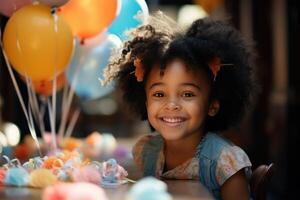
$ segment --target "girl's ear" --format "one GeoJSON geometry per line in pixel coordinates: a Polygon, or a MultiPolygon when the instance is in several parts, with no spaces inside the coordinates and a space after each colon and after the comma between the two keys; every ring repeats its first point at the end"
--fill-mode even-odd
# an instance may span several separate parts
{"type": "Polygon", "coordinates": [[[208,115],[211,117],[215,116],[218,112],[220,108],[220,104],[218,100],[212,100],[212,101],[209,106],[208,115]]]}

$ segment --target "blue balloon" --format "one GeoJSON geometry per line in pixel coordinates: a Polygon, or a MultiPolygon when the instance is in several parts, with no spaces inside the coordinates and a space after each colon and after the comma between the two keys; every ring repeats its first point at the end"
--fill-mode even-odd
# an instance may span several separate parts
{"type": "Polygon", "coordinates": [[[147,5],[145,1],[146,0],[121,0],[121,9],[119,14],[108,29],[108,32],[119,36],[121,39],[123,41],[127,39],[127,36],[123,33],[127,30],[134,28],[143,23],[143,21],[142,20],[137,18],[137,15],[140,14],[142,15],[142,19],[146,19],[149,15],[149,13],[147,5]]]}
{"type": "Polygon", "coordinates": [[[113,49],[118,47],[121,45],[121,41],[116,35],[110,34],[108,35],[102,35],[101,42],[96,44],[87,41],[82,45],[77,41],[75,49],[74,56],[68,69],[67,70],[67,79],[69,83],[74,90],[77,95],[83,100],[90,100],[99,98],[104,96],[110,93],[113,89],[113,85],[102,86],[99,79],[103,79],[103,70],[107,65],[113,49]]]}

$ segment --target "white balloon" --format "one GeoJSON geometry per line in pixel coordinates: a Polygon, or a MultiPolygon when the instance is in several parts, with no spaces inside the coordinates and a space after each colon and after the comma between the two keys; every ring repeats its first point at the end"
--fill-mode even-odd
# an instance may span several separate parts
{"type": "Polygon", "coordinates": [[[53,7],[58,7],[63,5],[67,3],[69,0],[38,0],[39,2],[45,5],[47,5],[53,7]]]}

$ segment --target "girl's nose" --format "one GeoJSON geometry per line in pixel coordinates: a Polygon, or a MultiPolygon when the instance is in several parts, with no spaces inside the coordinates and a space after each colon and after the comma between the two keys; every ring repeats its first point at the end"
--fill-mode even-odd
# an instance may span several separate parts
{"type": "Polygon", "coordinates": [[[166,109],[171,110],[179,110],[181,106],[180,106],[178,102],[174,101],[168,101],[166,105],[166,109]]]}

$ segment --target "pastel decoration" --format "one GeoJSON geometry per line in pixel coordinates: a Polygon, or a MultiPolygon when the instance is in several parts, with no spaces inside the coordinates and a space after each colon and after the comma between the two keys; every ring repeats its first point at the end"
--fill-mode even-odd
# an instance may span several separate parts
{"type": "Polygon", "coordinates": [[[100,156],[102,148],[101,145],[101,140],[102,136],[99,132],[95,131],[93,132],[87,136],[84,142],[84,145],[82,146],[82,150],[86,157],[94,158],[100,156]]]}
{"type": "Polygon", "coordinates": [[[105,159],[106,157],[110,157],[113,152],[117,146],[117,142],[115,138],[112,134],[107,133],[101,134],[98,132],[92,132],[91,134],[87,136],[85,141],[85,145],[83,145],[83,149],[82,149],[84,153],[87,157],[91,157],[93,158],[97,157],[101,157],[105,159]]]}
{"type": "Polygon", "coordinates": [[[120,13],[116,18],[108,29],[109,34],[110,33],[115,34],[121,38],[121,40],[126,40],[127,38],[126,33],[125,35],[126,30],[128,30],[136,27],[142,24],[148,18],[149,14],[148,8],[146,3],[145,0],[121,0],[121,8],[120,13]]]}
{"type": "Polygon", "coordinates": [[[97,185],[99,185],[101,181],[101,176],[100,174],[95,167],[89,166],[85,166],[81,168],[77,168],[73,171],[72,178],[74,182],[88,182],[93,183],[97,185]]]}
{"type": "Polygon", "coordinates": [[[69,173],[65,170],[58,170],[58,171],[56,175],[59,181],[70,181],[70,177],[69,173]]]}
{"type": "Polygon", "coordinates": [[[51,156],[46,159],[45,160],[42,166],[43,167],[47,169],[58,169],[62,167],[63,165],[63,161],[61,159],[54,156],[51,156]]]}
{"type": "Polygon", "coordinates": [[[43,200],[78,200],[82,199],[89,200],[108,200],[108,199],[103,189],[96,185],[91,183],[81,182],[77,182],[79,183],[62,183],[47,187],[43,192],[42,199],[43,200]]]}
{"type": "Polygon", "coordinates": [[[6,170],[2,168],[0,168],[0,186],[4,184],[5,180],[6,172],[6,170]]]}
{"type": "Polygon", "coordinates": [[[69,0],[38,0],[39,2],[45,5],[47,5],[53,7],[58,7],[63,5],[67,3],[69,0]]]}
{"type": "Polygon", "coordinates": [[[126,178],[128,175],[127,171],[121,166],[119,165],[115,159],[112,158],[102,163],[101,169],[100,169],[102,177],[101,184],[104,187],[109,188],[113,188],[118,186],[122,184],[127,182],[127,180],[126,178]]]}
{"type": "Polygon", "coordinates": [[[82,141],[79,139],[74,138],[70,137],[68,138],[64,138],[64,139],[61,144],[60,144],[63,149],[66,150],[71,151],[76,150],[76,149],[81,147],[82,145],[82,141]]]}
{"type": "Polygon", "coordinates": [[[0,7],[0,13],[5,16],[9,17],[15,12],[19,9],[24,6],[32,3],[32,0],[1,0],[0,7]]]}
{"type": "Polygon", "coordinates": [[[156,199],[163,200],[172,200],[172,196],[167,192],[167,185],[163,182],[153,177],[146,177],[137,182],[130,190],[127,196],[126,200],[142,200],[140,199],[147,200],[158,200],[156,199]]]}
{"type": "Polygon", "coordinates": [[[51,13],[50,7],[39,4],[37,5],[28,5],[23,7],[16,12],[14,14],[8,21],[4,30],[3,41],[4,49],[10,62],[16,71],[22,75],[30,78],[35,81],[39,81],[52,80],[56,74],[60,74],[67,66],[72,55],[73,49],[73,36],[69,27],[60,16],[51,13]]]}
{"type": "Polygon", "coordinates": [[[30,157],[36,155],[37,151],[38,153],[38,148],[36,144],[34,139],[33,138],[30,134],[26,134],[24,138],[23,137],[23,142],[26,147],[28,152],[30,156],[30,157]]]}
{"type": "Polygon", "coordinates": [[[86,137],[85,141],[89,146],[90,147],[101,148],[101,138],[102,136],[99,132],[95,131],[93,132],[86,137]]]}
{"type": "Polygon", "coordinates": [[[14,168],[9,168],[6,173],[5,180],[6,181],[4,181],[6,185],[19,186],[24,186],[28,185],[29,181],[29,175],[27,171],[22,167],[12,167],[14,168]]]}
{"type": "Polygon", "coordinates": [[[103,133],[102,136],[101,144],[102,152],[103,154],[108,155],[112,154],[115,149],[116,149],[117,145],[117,141],[115,137],[112,134],[108,133],[103,133]]]}
{"type": "Polygon", "coordinates": [[[7,157],[12,158],[14,153],[13,150],[14,149],[10,146],[3,146],[2,149],[2,155],[6,155],[7,157]]]}
{"type": "Polygon", "coordinates": [[[29,172],[33,171],[34,170],[42,167],[44,160],[43,162],[42,158],[38,157],[33,157],[35,158],[30,158],[29,161],[25,162],[23,165],[24,168],[29,172]]]}
{"type": "Polygon", "coordinates": [[[64,151],[57,154],[57,157],[63,161],[64,162],[68,161],[69,160],[74,160],[78,161],[77,160],[81,161],[81,154],[77,151],[72,151],[64,150],[64,151]]]}
{"type": "Polygon", "coordinates": [[[117,161],[125,161],[129,159],[132,159],[132,156],[129,150],[129,149],[124,146],[120,146],[120,145],[116,147],[112,153],[113,157],[116,158],[117,161]]]}
{"type": "Polygon", "coordinates": [[[99,79],[103,79],[103,70],[107,65],[113,50],[121,46],[121,41],[116,35],[110,34],[109,35],[103,34],[100,41],[97,37],[96,44],[88,40],[83,45],[77,40],[74,56],[70,65],[66,72],[68,81],[70,85],[74,90],[77,95],[84,101],[100,98],[107,95],[113,91],[113,85],[102,85],[99,79]]]}
{"type": "Polygon", "coordinates": [[[58,181],[56,176],[49,170],[45,169],[36,169],[30,173],[30,178],[29,185],[33,187],[42,188],[46,187],[50,185],[53,185],[58,181]]]}
{"type": "Polygon", "coordinates": [[[68,3],[60,8],[59,13],[65,20],[70,26],[74,34],[74,35],[78,36],[81,40],[95,36],[99,34],[112,23],[117,14],[118,0],[109,0],[111,1],[103,0],[70,0],[68,3]]]}
{"type": "Polygon", "coordinates": [[[24,161],[28,159],[30,155],[29,156],[29,152],[25,144],[21,144],[17,145],[14,149],[14,156],[20,160],[20,161],[24,161]]]}

